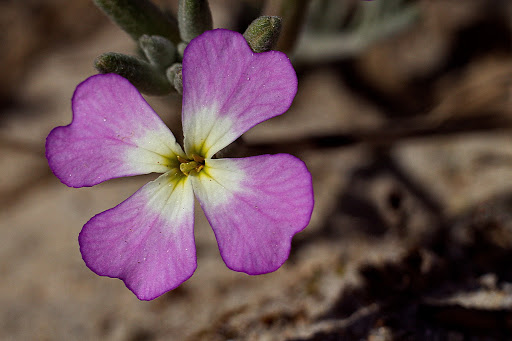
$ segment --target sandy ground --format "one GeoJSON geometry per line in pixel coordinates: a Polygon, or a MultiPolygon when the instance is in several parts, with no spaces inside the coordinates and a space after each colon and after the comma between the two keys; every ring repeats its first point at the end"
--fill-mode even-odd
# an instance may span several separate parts
{"type": "MultiPolygon", "coordinates": [[[[313,175],[316,205],[310,226],[294,238],[290,259],[277,272],[256,277],[230,271],[222,262],[212,231],[199,207],[196,211],[196,238],[199,266],[193,277],[177,289],[151,302],[141,302],[118,280],[99,277],[87,269],[80,256],[77,237],[83,224],[92,216],[119,203],[154,176],[117,179],[91,188],[71,189],[60,183],[50,172],[44,156],[44,141],[51,128],[71,122],[70,99],[76,85],[95,72],[91,61],[105,51],[132,53],[133,44],[125,34],[107,22],[78,41],[45,49],[24,65],[29,69],[19,82],[16,98],[2,108],[0,120],[0,232],[0,340],[373,340],[507,340],[512,333],[512,273],[508,266],[512,253],[512,150],[510,93],[512,30],[504,24],[510,5],[503,0],[493,9],[476,0],[463,5],[458,1],[419,1],[421,16],[407,31],[373,43],[355,56],[328,63],[302,64],[299,68],[299,93],[290,111],[251,130],[244,138],[251,153],[290,152],[304,159],[313,175]]],[[[175,94],[162,98],[147,98],[173,131],[179,131],[180,97],[175,94]]],[[[218,23],[226,19],[229,10],[224,1],[212,6],[218,23]]]]}

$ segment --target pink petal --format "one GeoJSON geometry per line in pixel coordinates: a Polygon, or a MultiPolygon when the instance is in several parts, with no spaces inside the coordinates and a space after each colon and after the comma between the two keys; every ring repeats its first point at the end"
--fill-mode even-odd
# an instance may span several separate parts
{"type": "Polygon", "coordinates": [[[288,154],[278,154],[236,159],[219,159],[207,160],[205,168],[196,176],[191,177],[194,191],[214,231],[222,257],[229,268],[253,275],[271,272],[279,268],[288,257],[293,235],[306,227],[310,220],[314,202],[311,175],[302,161],[288,154]]]}
{"type": "Polygon", "coordinates": [[[72,187],[92,186],[111,178],[155,172],[163,173],[175,166],[177,154],[184,156],[182,149],[176,142],[174,136],[136,89],[129,81],[115,74],[105,74],[90,77],[78,86],[72,100],[73,120],[70,125],[56,128],[49,134],[46,144],[46,154],[50,167],[57,177],[65,184],[72,187]]]}
{"type": "Polygon", "coordinates": [[[183,61],[183,109],[182,113],[185,141],[185,150],[189,156],[195,153],[208,158],[229,144],[256,124],[283,113],[289,108],[297,90],[297,76],[286,54],[276,51],[254,54],[241,34],[226,30],[219,29],[206,32],[191,41],[185,51],[183,61]]]}
{"type": "Polygon", "coordinates": [[[149,183],[116,207],[95,216],[84,226],[79,236],[80,250],[87,266],[98,275],[118,278],[124,281],[125,285],[141,300],[151,300],[180,285],[192,275],[197,266],[193,231],[194,209],[192,188],[187,178],[176,178],[168,173],[149,183]]]}

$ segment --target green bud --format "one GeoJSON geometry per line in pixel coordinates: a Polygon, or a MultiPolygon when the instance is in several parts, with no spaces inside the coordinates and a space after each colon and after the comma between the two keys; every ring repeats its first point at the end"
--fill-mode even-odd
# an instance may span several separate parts
{"type": "Polygon", "coordinates": [[[149,95],[167,95],[171,90],[171,86],[164,74],[147,62],[135,57],[111,52],[103,54],[96,58],[94,65],[97,70],[101,73],[115,73],[127,79],[140,91],[149,95]]]}
{"type": "Polygon", "coordinates": [[[139,45],[149,62],[160,70],[164,71],[176,61],[176,47],[167,39],[163,37],[159,36],[154,36],[142,35],[139,39],[139,45]]]}
{"type": "Polygon", "coordinates": [[[188,44],[189,43],[181,42],[177,45],[177,50],[180,57],[183,58],[184,52],[188,44]]]}
{"type": "Polygon", "coordinates": [[[182,64],[178,63],[175,63],[174,65],[167,69],[166,75],[169,82],[169,83],[173,85],[176,90],[179,94],[182,94],[183,90],[182,77],[182,64]]]}
{"type": "Polygon", "coordinates": [[[207,0],[180,0],[178,10],[178,22],[181,39],[187,43],[197,36],[208,30],[211,30],[213,26],[211,13],[207,0]]]}
{"type": "Polygon", "coordinates": [[[176,44],[180,41],[176,20],[163,12],[151,2],[147,0],[93,0],[96,5],[102,10],[118,25],[125,31],[136,41],[144,34],[162,36],[168,39],[172,42],[176,44]]]}
{"type": "Polygon", "coordinates": [[[276,16],[261,16],[253,21],[248,27],[244,33],[244,36],[252,50],[257,53],[271,50],[276,45],[281,29],[281,18],[276,16]]]}

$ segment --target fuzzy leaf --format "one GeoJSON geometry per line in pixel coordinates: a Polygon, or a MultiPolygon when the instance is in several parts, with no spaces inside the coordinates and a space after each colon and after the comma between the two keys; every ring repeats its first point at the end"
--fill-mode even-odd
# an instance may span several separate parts
{"type": "Polygon", "coordinates": [[[136,41],[144,34],[153,35],[159,35],[164,37],[176,44],[180,41],[176,20],[163,12],[151,2],[147,0],[93,0],[96,5],[102,10],[118,25],[125,31],[136,41]]]}

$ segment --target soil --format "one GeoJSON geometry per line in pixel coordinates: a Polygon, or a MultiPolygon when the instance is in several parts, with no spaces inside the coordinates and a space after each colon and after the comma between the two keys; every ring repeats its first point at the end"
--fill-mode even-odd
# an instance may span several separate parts
{"type": "MultiPolygon", "coordinates": [[[[512,2],[505,0],[436,0],[408,1],[418,9],[418,16],[406,27],[335,58],[320,61],[296,56],[300,90],[290,111],[249,131],[232,154],[292,153],[305,161],[313,176],[316,203],[310,225],[294,238],[289,260],[275,273],[253,277],[228,270],[222,261],[212,232],[199,206],[196,211],[196,240],[199,266],[192,278],[176,289],[151,302],[140,302],[119,280],[96,276],[83,264],[77,242],[78,233],[90,217],[120,203],[154,175],[112,180],[92,188],[72,189],[60,183],[49,170],[44,154],[44,141],[51,128],[71,122],[70,99],[76,85],[95,72],[91,61],[103,52],[136,53],[132,40],[107,20],[86,0],[65,5],[58,1],[47,1],[48,11],[35,11],[31,4],[0,3],[1,23],[8,23],[5,8],[22,21],[9,20],[11,50],[1,57],[5,78],[0,84],[0,232],[0,340],[281,340],[296,341],[331,340],[512,340],[512,272],[508,262],[512,260],[512,42],[512,2]],[[69,20],[79,12],[83,22],[69,20]]],[[[245,14],[263,6],[256,0],[231,6],[229,1],[210,1],[216,27],[237,28],[245,14]]],[[[174,93],[165,97],[146,98],[174,132],[179,134],[181,97],[174,93]]]]}

